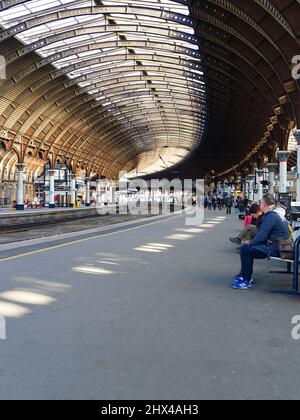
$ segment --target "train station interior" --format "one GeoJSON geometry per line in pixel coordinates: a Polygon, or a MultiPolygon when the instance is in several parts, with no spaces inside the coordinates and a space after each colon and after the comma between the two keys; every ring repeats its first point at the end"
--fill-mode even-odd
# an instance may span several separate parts
{"type": "Polygon", "coordinates": [[[0,0],[0,400],[93,400],[106,401],[299,400],[300,293],[299,288],[300,226],[300,0],[0,0]],[[255,269],[249,272],[249,257],[255,269]]]}

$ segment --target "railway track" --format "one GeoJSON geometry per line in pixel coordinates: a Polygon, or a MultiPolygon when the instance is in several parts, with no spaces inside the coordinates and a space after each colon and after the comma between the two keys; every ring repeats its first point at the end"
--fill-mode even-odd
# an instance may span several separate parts
{"type": "MultiPolygon", "coordinates": [[[[65,222],[48,222],[46,223],[40,223],[33,225],[26,225],[13,227],[7,228],[9,229],[4,228],[0,228],[0,235],[3,234],[10,234],[26,232],[28,231],[42,229],[40,228],[45,228],[53,226],[57,226],[65,224],[65,222]]],[[[72,221],[68,221],[71,222],[72,224],[72,221]]]]}
{"type": "MultiPolygon", "coordinates": [[[[91,227],[91,225],[97,226],[102,225],[107,225],[119,223],[142,218],[148,216],[134,216],[129,213],[125,215],[120,213],[118,208],[116,214],[104,214],[97,216],[94,215],[90,216],[85,216],[79,219],[74,217],[73,219],[63,220],[59,220],[40,222],[33,224],[25,224],[13,226],[6,227],[4,226],[0,226],[0,234],[7,235],[26,232],[35,230],[36,231],[40,229],[45,229],[53,227],[66,226],[73,224],[75,232],[91,227]],[[78,226],[78,229],[75,229],[75,226],[78,226]]],[[[178,209],[173,207],[170,212],[173,212],[178,209]]],[[[149,211],[149,217],[151,214],[149,211]]]]}

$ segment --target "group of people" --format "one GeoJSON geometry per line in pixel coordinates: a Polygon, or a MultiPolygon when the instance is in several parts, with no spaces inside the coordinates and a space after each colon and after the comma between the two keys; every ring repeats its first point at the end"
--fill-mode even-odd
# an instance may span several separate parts
{"type": "Polygon", "coordinates": [[[213,195],[206,195],[204,198],[204,208],[209,210],[213,210],[216,211],[217,209],[221,211],[224,206],[224,201],[221,197],[213,195]]]}
{"type": "Polygon", "coordinates": [[[274,197],[270,194],[265,194],[259,204],[254,203],[249,210],[248,223],[246,218],[245,228],[237,238],[229,238],[232,242],[241,245],[240,251],[241,263],[240,273],[235,278],[232,288],[238,290],[250,290],[253,286],[253,280],[252,280],[254,261],[257,259],[266,259],[270,257],[280,257],[279,246],[280,240],[289,240],[291,236],[291,232],[288,220],[286,218],[286,210],[281,205],[277,203],[274,197]]]}
{"type": "Polygon", "coordinates": [[[227,196],[223,197],[216,195],[205,195],[204,198],[204,208],[208,210],[221,210],[225,208],[228,215],[233,213],[232,212],[234,207],[240,211],[241,212],[242,212],[247,208],[248,204],[248,200],[247,198],[243,199],[242,197],[237,197],[236,199],[232,196],[227,196]]]}

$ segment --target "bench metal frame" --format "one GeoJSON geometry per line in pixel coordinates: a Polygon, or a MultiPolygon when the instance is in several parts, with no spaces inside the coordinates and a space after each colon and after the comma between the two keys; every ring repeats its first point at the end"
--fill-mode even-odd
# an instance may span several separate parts
{"type": "Polygon", "coordinates": [[[288,265],[288,272],[290,271],[291,273],[291,268],[293,265],[293,279],[292,290],[288,291],[272,291],[273,294],[275,294],[293,296],[300,296],[299,285],[299,270],[300,248],[300,238],[299,236],[295,242],[294,249],[294,259],[293,261],[289,260],[285,260],[278,258],[273,258],[271,259],[282,261],[287,263],[288,265]]]}

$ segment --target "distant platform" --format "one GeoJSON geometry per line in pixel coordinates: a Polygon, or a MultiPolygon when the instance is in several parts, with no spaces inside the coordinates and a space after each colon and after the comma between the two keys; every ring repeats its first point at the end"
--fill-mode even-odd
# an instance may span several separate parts
{"type": "Polygon", "coordinates": [[[49,223],[61,222],[80,219],[83,218],[95,217],[99,215],[103,215],[112,211],[114,207],[107,206],[99,207],[94,206],[92,207],[70,208],[59,208],[51,209],[47,208],[37,209],[26,209],[23,211],[14,211],[7,209],[0,209],[0,229],[40,224],[49,223]]]}

